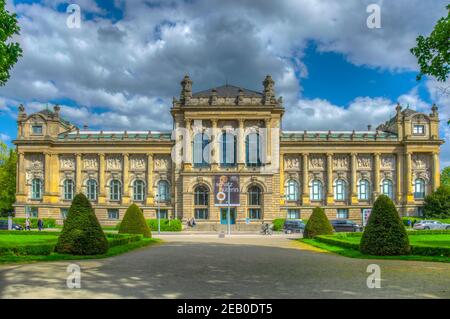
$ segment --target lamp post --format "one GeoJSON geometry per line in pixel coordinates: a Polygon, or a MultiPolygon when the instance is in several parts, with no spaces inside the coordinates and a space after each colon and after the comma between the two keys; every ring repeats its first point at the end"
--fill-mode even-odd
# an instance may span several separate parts
{"type": "Polygon", "coordinates": [[[231,187],[229,182],[228,181],[227,198],[227,207],[228,205],[227,212],[227,234],[230,235],[231,235],[231,231],[230,210],[230,189],[231,187]]]}
{"type": "Polygon", "coordinates": [[[157,211],[158,227],[158,234],[160,234],[160,197],[159,199],[160,195],[158,194],[156,195],[157,201],[157,211]]]}

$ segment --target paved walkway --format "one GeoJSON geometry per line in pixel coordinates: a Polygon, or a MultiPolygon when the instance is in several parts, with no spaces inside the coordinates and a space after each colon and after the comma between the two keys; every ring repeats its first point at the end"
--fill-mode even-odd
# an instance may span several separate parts
{"type": "Polygon", "coordinates": [[[38,263],[0,266],[0,298],[450,298],[450,264],[426,262],[352,259],[324,252],[293,240],[284,235],[265,236],[253,235],[234,235],[230,238],[220,238],[216,235],[167,235],[159,235],[166,243],[137,250],[108,259],[79,261],[75,262],[82,268],[81,289],[68,289],[66,283],[68,262],[38,263]],[[368,289],[367,284],[367,266],[374,263],[381,267],[381,289],[368,289]]]}

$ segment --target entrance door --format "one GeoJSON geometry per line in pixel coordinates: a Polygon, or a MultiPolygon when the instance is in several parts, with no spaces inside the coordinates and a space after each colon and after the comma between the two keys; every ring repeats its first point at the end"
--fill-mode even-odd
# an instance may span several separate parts
{"type": "MultiPolygon", "coordinates": [[[[220,208],[220,223],[223,224],[227,224],[227,218],[228,208],[220,208]]],[[[236,218],[236,208],[230,207],[230,224],[235,224],[236,218]]]]}

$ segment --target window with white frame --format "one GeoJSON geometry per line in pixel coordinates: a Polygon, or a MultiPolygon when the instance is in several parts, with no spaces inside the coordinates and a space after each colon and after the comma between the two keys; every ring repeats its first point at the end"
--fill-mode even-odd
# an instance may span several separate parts
{"type": "Polygon", "coordinates": [[[89,179],[86,183],[86,193],[88,200],[92,201],[96,201],[97,199],[97,181],[93,179],[89,179]]]}
{"type": "Polygon", "coordinates": [[[195,167],[197,167],[208,166],[210,162],[210,158],[209,154],[208,149],[207,147],[210,141],[209,137],[206,133],[202,132],[203,133],[198,133],[194,136],[193,147],[193,163],[195,167]]]}
{"type": "Polygon", "coordinates": [[[249,133],[246,137],[246,165],[249,166],[260,166],[262,165],[261,156],[261,146],[260,135],[257,133],[249,133]]]}
{"type": "Polygon", "coordinates": [[[145,189],[145,185],[144,181],[140,180],[135,180],[133,183],[133,200],[136,201],[143,201],[144,199],[145,189]]]}
{"type": "Polygon", "coordinates": [[[419,124],[415,124],[413,127],[413,134],[420,135],[421,135],[425,134],[425,125],[419,124]]]}
{"type": "Polygon", "coordinates": [[[288,209],[287,214],[287,219],[300,219],[300,210],[298,209],[288,209]]]}
{"type": "Polygon", "coordinates": [[[169,201],[170,199],[170,192],[169,185],[168,181],[164,180],[162,180],[158,182],[158,200],[163,202],[165,201],[169,201]]]}
{"type": "Polygon", "coordinates": [[[221,134],[220,141],[220,152],[221,150],[220,157],[220,165],[223,166],[235,166],[236,164],[236,144],[237,146],[236,139],[237,141],[235,134],[225,132],[221,134]]]}
{"type": "Polygon", "coordinates": [[[340,208],[338,209],[337,210],[337,218],[340,219],[348,219],[349,215],[349,213],[348,209],[344,208],[340,208]]]}
{"type": "Polygon", "coordinates": [[[38,178],[34,178],[32,181],[31,190],[31,199],[42,199],[42,195],[43,185],[42,179],[38,178]]]}
{"type": "Polygon", "coordinates": [[[381,192],[382,194],[387,196],[391,199],[393,199],[393,182],[389,179],[384,179],[381,186],[381,192]]]}
{"type": "Polygon", "coordinates": [[[116,179],[112,179],[110,183],[110,200],[114,201],[118,201],[121,199],[122,191],[122,186],[120,181],[116,179]]]}
{"type": "Polygon", "coordinates": [[[298,182],[292,179],[291,179],[289,180],[288,180],[285,186],[285,192],[286,200],[291,201],[297,201],[299,198],[299,186],[298,182]]]}
{"type": "Polygon", "coordinates": [[[311,192],[310,196],[312,201],[318,201],[322,200],[323,188],[322,182],[320,180],[316,179],[314,179],[311,184],[311,188],[310,192],[311,192]]]}
{"type": "Polygon", "coordinates": [[[65,179],[63,185],[63,196],[64,200],[72,200],[74,196],[75,183],[74,182],[72,179],[65,179]]]}
{"type": "Polygon", "coordinates": [[[417,199],[423,199],[425,196],[426,185],[425,180],[421,178],[417,178],[415,181],[414,186],[414,198],[417,199]]]}
{"type": "Polygon", "coordinates": [[[42,135],[43,133],[43,126],[41,125],[32,125],[32,134],[35,135],[42,135]]]}
{"type": "Polygon", "coordinates": [[[334,197],[336,201],[342,201],[346,199],[347,195],[347,189],[345,180],[341,179],[337,179],[335,182],[334,187],[334,197]]]}
{"type": "Polygon", "coordinates": [[[117,220],[119,219],[119,210],[117,209],[107,209],[108,217],[108,219],[117,220]]]}
{"type": "Polygon", "coordinates": [[[358,199],[361,200],[369,200],[370,196],[370,184],[368,180],[366,179],[360,179],[358,183],[358,199]]]}

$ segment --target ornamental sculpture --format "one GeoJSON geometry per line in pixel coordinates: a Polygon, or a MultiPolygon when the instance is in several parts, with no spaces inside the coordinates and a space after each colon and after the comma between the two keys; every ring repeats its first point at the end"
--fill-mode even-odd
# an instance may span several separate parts
{"type": "Polygon", "coordinates": [[[357,159],[357,168],[362,169],[370,169],[371,167],[371,157],[369,156],[359,156],[357,159]]]}
{"type": "Polygon", "coordinates": [[[94,170],[98,169],[98,162],[97,157],[93,156],[85,156],[83,160],[83,168],[87,170],[94,170]]]}
{"type": "Polygon", "coordinates": [[[321,156],[311,156],[310,161],[310,165],[308,166],[312,169],[320,169],[324,168],[324,158],[321,156]]]}
{"type": "Polygon", "coordinates": [[[381,157],[381,169],[386,169],[391,170],[395,168],[395,158],[392,156],[385,156],[381,157]]]}
{"type": "Polygon", "coordinates": [[[121,170],[122,168],[122,160],[121,156],[109,156],[107,159],[106,164],[107,170],[121,170]]]}
{"type": "Polygon", "coordinates": [[[338,156],[333,159],[333,168],[336,169],[348,169],[348,157],[346,156],[338,156]]]}
{"type": "Polygon", "coordinates": [[[63,156],[61,157],[60,158],[60,168],[63,170],[71,170],[75,169],[75,158],[74,160],[73,156],[63,156]]]}

